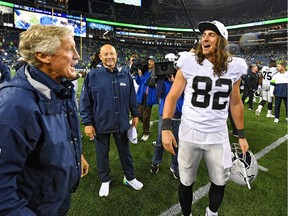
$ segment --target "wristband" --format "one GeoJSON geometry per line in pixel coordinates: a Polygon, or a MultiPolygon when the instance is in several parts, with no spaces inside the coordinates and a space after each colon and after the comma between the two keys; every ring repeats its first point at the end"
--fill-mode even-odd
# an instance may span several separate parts
{"type": "Polygon", "coordinates": [[[245,139],[244,129],[240,129],[238,130],[237,131],[239,140],[240,139],[245,139]]]}
{"type": "Polygon", "coordinates": [[[170,130],[172,125],[172,119],[168,118],[166,118],[162,120],[162,130],[170,130]]]}

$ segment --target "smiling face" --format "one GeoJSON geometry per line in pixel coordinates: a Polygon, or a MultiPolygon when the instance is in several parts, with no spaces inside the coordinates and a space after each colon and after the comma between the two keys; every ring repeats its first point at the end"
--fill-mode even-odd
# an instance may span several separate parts
{"type": "Polygon", "coordinates": [[[152,59],[148,59],[148,70],[151,71],[154,67],[155,63],[152,59]]]}
{"type": "Polygon", "coordinates": [[[277,68],[278,72],[283,73],[285,73],[285,65],[281,63],[279,64],[277,64],[277,68]]]}
{"type": "Polygon", "coordinates": [[[219,35],[215,32],[211,30],[205,30],[202,35],[201,43],[202,47],[203,53],[207,58],[208,59],[215,53],[217,41],[219,37],[219,35]]]}
{"type": "Polygon", "coordinates": [[[117,55],[116,51],[114,47],[108,44],[102,46],[100,50],[99,58],[100,58],[104,66],[105,67],[109,68],[110,71],[113,71],[116,66],[117,60],[117,55]]]}

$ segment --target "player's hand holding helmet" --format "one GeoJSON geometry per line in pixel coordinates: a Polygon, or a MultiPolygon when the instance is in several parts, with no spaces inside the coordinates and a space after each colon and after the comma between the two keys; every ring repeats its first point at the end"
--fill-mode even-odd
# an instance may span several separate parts
{"type": "Polygon", "coordinates": [[[232,166],[230,170],[230,174],[229,176],[230,180],[240,185],[247,185],[249,189],[251,189],[250,185],[256,178],[258,174],[258,164],[256,159],[253,153],[249,150],[244,154],[242,153],[240,145],[237,143],[233,143],[232,146],[232,166]]]}

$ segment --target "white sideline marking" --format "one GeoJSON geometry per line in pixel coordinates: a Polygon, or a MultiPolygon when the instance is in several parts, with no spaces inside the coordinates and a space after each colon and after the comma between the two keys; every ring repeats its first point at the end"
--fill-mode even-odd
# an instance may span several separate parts
{"type": "Polygon", "coordinates": [[[255,156],[257,160],[262,157],[266,154],[270,152],[272,150],[279,146],[280,144],[285,142],[288,139],[288,135],[286,134],[285,136],[280,138],[268,146],[266,147],[256,154],[255,155],[255,156]]]}
{"type": "Polygon", "coordinates": [[[270,169],[268,169],[258,164],[259,171],[260,170],[266,172],[270,169]]]}
{"type": "MultiPolygon", "coordinates": [[[[193,192],[193,199],[192,204],[193,204],[200,199],[205,196],[208,192],[210,187],[210,183],[209,183],[204,186],[198,189],[197,191],[193,192]]],[[[181,211],[181,207],[179,201],[178,203],[174,205],[169,209],[161,214],[159,215],[162,216],[170,216],[179,214],[181,211]]]]}
{"type": "MultiPolygon", "coordinates": [[[[280,138],[266,147],[256,154],[255,155],[255,156],[257,160],[259,159],[271,151],[276,148],[281,144],[288,140],[288,134],[284,135],[286,136],[280,138]]],[[[197,191],[193,192],[193,200],[192,204],[196,202],[207,194],[209,190],[210,184],[211,183],[209,183],[204,186],[198,189],[197,191]]],[[[181,207],[179,201],[178,203],[174,205],[170,208],[164,212],[159,215],[160,216],[173,216],[178,214],[181,213],[181,207]]],[[[259,165],[259,169],[262,169],[263,168],[268,170],[267,168],[260,166],[259,165]]]]}

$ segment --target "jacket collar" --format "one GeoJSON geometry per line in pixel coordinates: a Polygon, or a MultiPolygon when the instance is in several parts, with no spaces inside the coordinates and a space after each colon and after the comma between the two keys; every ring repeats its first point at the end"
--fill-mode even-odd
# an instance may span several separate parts
{"type": "Polygon", "coordinates": [[[74,86],[71,82],[67,80],[63,80],[59,83],[37,68],[30,65],[26,65],[24,68],[24,72],[26,77],[28,81],[34,88],[45,96],[49,99],[51,99],[51,92],[53,91],[58,97],[63,98],[70,98],[72,94],[72,91],[74,86]]]}
{"type": "Polygon", "coordinates": [[[51,89],[50,89],[45,85],[32,78],[28,70],[28,65],[26,65],[24,69],[25,72],[24,72],[26,76],[29,83],[38,91],[49,99],[51,99],[51,89]]]}

